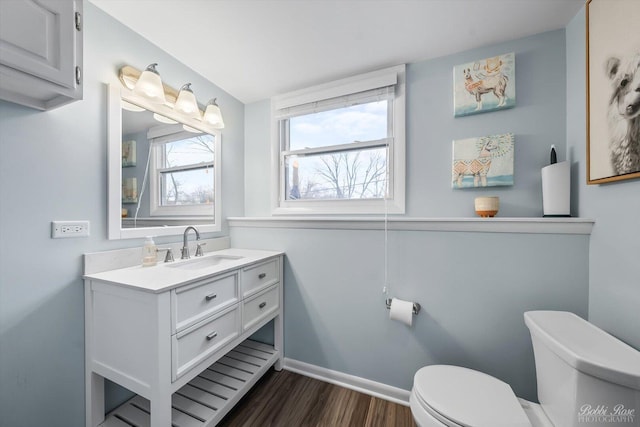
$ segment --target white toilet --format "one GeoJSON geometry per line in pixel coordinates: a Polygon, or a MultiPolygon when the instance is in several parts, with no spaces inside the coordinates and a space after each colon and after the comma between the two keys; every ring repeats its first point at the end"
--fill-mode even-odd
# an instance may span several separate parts
{"type": "Polygon", "coordinates": [[[421,368],[415,375],[410,398],[410,407],[416,423],[421,427],[581,427],[612,426],[640,427],[640,352],[636,350],[572,313],[552,311],[531,311],[524,314],[525,322],[531,333],[536,367],[539,405],[517,398],[508,384],[486,374],[462,367],[443,365],[434,365],[421,368]]]}

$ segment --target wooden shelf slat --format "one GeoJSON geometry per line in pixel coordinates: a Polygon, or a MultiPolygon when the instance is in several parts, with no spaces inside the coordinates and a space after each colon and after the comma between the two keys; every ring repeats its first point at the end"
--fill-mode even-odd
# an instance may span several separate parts
{"type": "Polygon", "coordinates": [[[106,421],[100,425],[103,427],[131,427],[131,425],[115,417],[109,417],[106,421]]]}
{"type": "Polygon", "coordinates": [[[226,354],[228,357],[260,367],[264,362],[268,358],[259,358],[254,356],[248,355],[238,351],[233,350],[226,354]]]}
{"type": "Polygon", "coordinates": [[[148,413],[140,409],[132,404],[132,400],[136,398],[135,397],[131,400],[126,402],[115,411],[118,417],[136,426],[141,427],[150,427],[150,417],[148,413]]]}
{"type": "Polygon", "coordinates": [[[220,363],[216,363],[207,369],[218,372],[238,380],[244,382],[248,382],[251,378],[251,374],[226,365],[220,363]]]}
{"type": "Polygon", "coordinates": [[[203,405],[206,406],[215,411],[225,406],[226,400],[195,387],[189,384],[180,389],[177,393],[182,395],[203,405]]]}
{"type": "Polygon", "coordinates": [[[227,400],[232,397],[235,393],[234,391],[226,387],[220,385],[211,381],[205,379],[201,377],[197,377],[188,383],[194,386],[209,393],[220,397],[225,400],[227,400]]]}
{"type": "Polygon", "coordinates": [[[194,400],[188,398],[176,393],[174,393],[172,397],[172,406],[176,409],[189,415],[195,418],[202,420],[206,420],[214,417],[216,411],[194,400]]]}
{"type": "Polygon", "coordinates": [[[209,380],[223,385],[233,390],[237,390],[244,386],[244,382],[223,374],[207,369],[199,375],[209,380]]]}

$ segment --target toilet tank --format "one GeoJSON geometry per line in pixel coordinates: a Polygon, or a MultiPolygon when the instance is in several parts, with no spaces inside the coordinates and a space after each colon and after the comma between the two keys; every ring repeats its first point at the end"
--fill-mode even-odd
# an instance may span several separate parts
{"type": "Polygon", "coordinates": [[[546,414],[555,426],[569,427],[600,426],[627,426],[640,427],[640,352],[629,346],[573,313],[553,311],[531,311],[524,314],[525,322],[531,333],[535,359],[539,402],[546,414]]]}

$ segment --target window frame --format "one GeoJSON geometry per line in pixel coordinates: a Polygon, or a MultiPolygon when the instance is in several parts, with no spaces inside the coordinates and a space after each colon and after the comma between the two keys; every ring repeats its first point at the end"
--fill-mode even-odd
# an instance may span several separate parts
{"type": "MultiPolygon", "coordinates": [[[[351,77],[277,96],[271,99],[271,113],[272,133],[271,137],[272,153],[271,198],[273,215],[353,214],[380,214],[386,212],[396,214],[405,213],[405,103],[406,65],[400,65],[351,77]],[[311,154],[322,152],[339,152],[347,147],[352,150],[363,150],[371,147],[376,141],[370,141],[298,150],[284,150],[282,144],[283,138],[281,134],[283,117],[288,109],[303,109],[305,105],[339,98],[379,89],[394,85],[394,92],[388,103],[388,116],[393,134],[386,137],[386,144],[381,145],[387,147],[387,170],[388,188],[387,197],[376,199],[308,199],[286,200],[286,176],[285,157],[297,153],[311,154]]],[[[324,108],[325,112],[335,108],[324,108]]]]}
{"type": "Polygon", "coordinates": [[[173,217],[180,218],[209,219],[213,217],[214,224],[220,223],[221,208],[220,204],[221,198],[221,170],[220,163],[221,157],[220,153],[221,145],[220,140],[221,136],[220,132],[214,131],[206,134],[213,136],[214,160],[205,164],[211,164],[212,172],[214,197],[213,206],[207,205],[182,205],[162,206],[160,193],[161,185],[161,173],[168,170],[181,171],[195,170],[192,164],[171,168],[164,167],[163,159],[165,154],[159,145],[161,145],[186,139],[200,135],[195,133],[182,130],[177,130],[172,126],[158,126],[149,130],[147,137],[153,148],[150,153],[149,176],[149,188],[150,192],[149,199],[149,213],[151,217],[173,217]],[[153,142],[161,138],[163,142],[153,142]]]}

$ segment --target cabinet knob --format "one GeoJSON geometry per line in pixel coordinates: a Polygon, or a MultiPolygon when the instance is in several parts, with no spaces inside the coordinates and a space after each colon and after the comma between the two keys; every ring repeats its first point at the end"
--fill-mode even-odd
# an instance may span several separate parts
{"type": "Polygon", "coordinates": [[[267,303],[265,302],[263,302],[259,304],[259,308],[261,309],[265,307],[267,303]]]}
{"type": "Polygon", "coordinates": [[[209,334],[206,337],[207,340],[209,341],[217,337],[217,332],[213,332],[209,334]]]}
{"type": "Polygon", "coordinates": [[[217,294],[212,294],[205,296],[205,300],[208,301],[210,301],[216,298],[217,296],[217,294]]]}
{"type": "Polygon", "coordinates": [[[258,276],[259,279],[262,279],[266,277],[266,273],[260,273],[258,276]]]}

